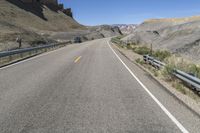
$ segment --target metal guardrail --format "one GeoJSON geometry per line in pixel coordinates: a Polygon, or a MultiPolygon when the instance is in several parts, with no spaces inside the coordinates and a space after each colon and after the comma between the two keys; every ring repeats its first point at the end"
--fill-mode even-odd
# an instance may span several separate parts
{"type": "Polygon", "coordinates": [[[165,67],[166,64],[156,59],[151,56],[147,55],[144,55],[143,57],[145,62],[149,63],[149,64],[158,69],[160,69],[164,67],[165,67]]]}
{"type": "Polygon", "coordinates": [[[64,42],[62,43],[52,44],[35,47],[27,48],[13,50],[0,52],[0,67],[4,66],[13,62],[15,62],[19,60],[23,60],[22,59],[31,57],[38,54],[46,52],[50,49],[54,49],[55,48],[64,46],[70,43],[71,42],[64,42]]]}
{"type": "MultiPolygon", "coordinates": [[[[187,73],[180,70],[174,69],[172,74],[181,80],[186,83],[194,90],[200,92],[200,79],[192,75],[187,73]]],[[[149,55],[144,55],[143,58],[145,62],[151,65],[157,69],[161,69],[165,67],[166,65],[166,64],[160,61],[149,55]]],[[[118,43],[117,44],[121,42],[116,42],[118,41],[114,39],[112,40],[114,43],[118,43]]]]}
{"type": "MultiPolygon", "coordinates": [[[[174,69],[172,74],[189,85],[193,90],[200,92],[200,79],[192,75],[177,69],[174,69]]],[[[143,58],[145,62],[149,64],[158,69],[160,69],[166,66],[166,64],[148,55],[144,55],[143,58]]]]}
{"type": "Polygon", "coordinates": [[[68,43],[68,42],[65,43],[53,44],[41,46],[28,48],[19,49],[15,50],[7,51],[0,52],[0,58],[3,57],[9,56],[17,54],[26,53],[27,52],[39,50],[44,49],[51,48],[64,45],[68,43]]]}
{"type": "Polygon", "coordinates": [[[190,85],[191,88],[197,91],[200,91],[200,79],[196,77],[182,71],[178,70],[174,70],[173,73],[176,77],[180,79],[190,85]]]}

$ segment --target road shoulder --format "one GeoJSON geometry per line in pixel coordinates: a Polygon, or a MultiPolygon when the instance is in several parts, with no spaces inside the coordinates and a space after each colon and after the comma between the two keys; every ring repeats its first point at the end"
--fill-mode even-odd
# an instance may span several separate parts
{"type": "Polygon", "coordinates": [[[190,110],[197,115],[200,116],[200,103],[198,103],[193,99],[186,95],[185,95],[178,91],[169,84],[163,80],[159,78],[154,76],[153,73],[148,70],[148,69],[136,62],[136,59],[140,58],[141,60],[142,58],[142,56],[135,53],[130,50],[117,47],[113,42],[111,46],[116,50],[130,61],[136,65],[144,71],[148,73],[151,78],[153,79],[160,85],[170,94],[174,97],[176,98],[190,110]]]}

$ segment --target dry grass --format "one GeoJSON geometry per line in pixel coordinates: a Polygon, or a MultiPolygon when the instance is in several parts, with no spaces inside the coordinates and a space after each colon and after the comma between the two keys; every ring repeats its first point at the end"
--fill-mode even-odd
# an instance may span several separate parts
{"type": "Polygon", "coordinates": [[[199,78],[200,78],[200,66],[189,61],[179,56],[175,55],[171,56],[170,58],[166,59],[167,64],[170,64],[171,66],[171,67],[181,70],[185,72],[190,73],[194,75],[199,78]]]}
{"type": "MultiPolygon", "coordinates": [[[[156,55],[156,57],[162,59],[163,62],[164,60],[167,64],[171,64],[169,65],[167,65],[164,69],[158,70],[151,66],[147,64],[141,59],[139,58],[135,60],[137,63],[143,66],[151,72],[154,76],[159,78],[165,81],[178,91],[185,95],[189,96],[190,97],[196,101],[198,101],[200,100],[198,95],[193,91],[191,90],[182,82],[173,75],[172,72],[175,69],[173,68],[177,68],[186,72],[196,73],[196,75],[200,75],[200,67],[197,65],[193,64],[190,62],[176,55],[171,55],[169,52],[165,51],[164,52],[160,51],[154,51],[154,55],[156,55]]],[[[129,47],[134,47],[133,50],[134,48],[133,52],[135,52],[139,54],[143,54],[148,53],[149,49],[148,48],[140,47],[136,46],[138,45],[132,45],[129,47]]]]}

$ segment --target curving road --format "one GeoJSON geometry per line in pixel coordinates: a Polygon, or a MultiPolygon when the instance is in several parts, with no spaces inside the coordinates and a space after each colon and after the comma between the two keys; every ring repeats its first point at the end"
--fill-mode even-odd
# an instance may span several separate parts
{"type": "Polygon", "coordinates": [[[41,55],[35,58],[1,69],[0,70],[0,133],[139,133],[170,133],[189,132],[198,133],[200,130],[200,118],[170,94],[147,74],[116,51],[111,48],[107,43],[108,39],[102,39],[81,44],[71,45],[49,53],[41,55]]]}

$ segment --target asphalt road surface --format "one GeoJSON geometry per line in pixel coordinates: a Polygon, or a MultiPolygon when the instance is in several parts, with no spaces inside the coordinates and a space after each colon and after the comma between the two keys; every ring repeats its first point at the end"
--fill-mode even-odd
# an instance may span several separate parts
{"type": "Polygon", "coordinates": [[[109,39],[102,39],[80,44],[70,45],[66,47],[37,57],[2,69],[0,69],[0,133],[141,133],[172,133],[187,132],[198,133],[200,130],[200,117],[194,113],[185,106],[178,100],[167,92],[166,90],[143,71],[115,50],[113,50],[107,42],[109,39]]]}

